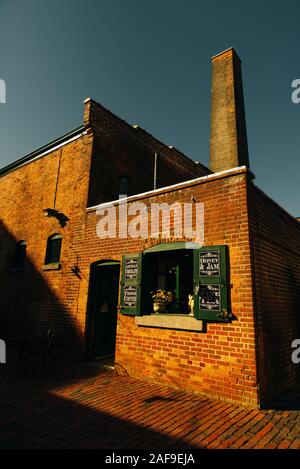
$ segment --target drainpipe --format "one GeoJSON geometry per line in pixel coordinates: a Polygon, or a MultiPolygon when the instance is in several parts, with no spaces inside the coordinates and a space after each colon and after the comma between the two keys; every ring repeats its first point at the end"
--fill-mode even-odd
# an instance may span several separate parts
{"type": "Polygon", "coordinates": [[[155,152],[154,157],[154,174],[153,189],[155,190],[157,187],[158,171],[159,153],[155,152]]]}

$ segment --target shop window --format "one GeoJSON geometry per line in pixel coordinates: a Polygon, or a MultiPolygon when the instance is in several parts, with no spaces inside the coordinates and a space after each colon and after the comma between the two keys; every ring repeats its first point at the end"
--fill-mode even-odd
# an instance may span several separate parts
{"type": "Polygon", "coordinates": [[[45,262],[46,265],[51,264],[56,264],[60,262],[61,250],[62,240],[62,236],[59,234],[54,234],[48,238],[46,251],[45,262]]]}
{"type": "Polygon", "coordinates": [[[166,312],[171,313],[176,313],[189,314],[189,295],[193,295],[193,254],[191,250],[171,250],[162,252],[150,253],[145,256],[145,260],[144,267],[145,271],[144,280],[142,287],[144,305],[149,311],[153,310],[153,303],[157,294],[164,291],[164,294],[172,294],[171,300],[165,303],[166,312]]]}
{"type": "Polygon", "coordinates": [[[27,244],[26,246],[26,241],[22,240],[17,243],[16,243],[14,256],[13,263],[13,269],[17,269],[20,270],[24,269],[26,260],[26,250],[27,244]]]}
{"type": "Polygon", "coordinates": [[[197,319],[212,321],[227,321],[232,317],[229,310],[228,287],[228,255],[226,246],[210,246],[199,248],[186,249],[186,243],[173,243],[168,250],[168,244],[160,245],[140,253],[123,256],[121,288],[121,310],[123,314],[137,315],[154,314],[154,301],[153,297],[159,291],[166,295],[171,293],[171,299],[166,304],[164,313],[188,315],[192,315],[197,319]]]}

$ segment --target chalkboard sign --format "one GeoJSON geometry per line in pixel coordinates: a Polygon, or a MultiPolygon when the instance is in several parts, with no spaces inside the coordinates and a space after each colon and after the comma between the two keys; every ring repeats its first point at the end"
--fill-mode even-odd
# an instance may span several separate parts
{"type": "Polygon", "coordinates": [[[138,258],[130,258],[125,260],[125,279],[137,279],[138,275],[138,258]]]}
{"type": "Polygon", "coordinates": [[[124,307],[132,307],[130,308],[136,307],[137,299],[137,286],[135,285],[125,285],[124,290],[124,299],[123,303],[124,307]]]}
{"type": "Polygon", "coordinates": [[[209,251],[205,251],[198,253],[200,254],[199,263],[199,272],[200,276],[219,276],[220,274],[220,251],[216,250],[211,250],[209,251]]]}
{"type": "Polygon", "coordinates": [[[199,295],[199,309],[202,310],[216,311],[220,311],[220,290],[221,288],[219,284],[210,284],[206,285],[202,284],[201,286],[200,284],[199,295]]]}

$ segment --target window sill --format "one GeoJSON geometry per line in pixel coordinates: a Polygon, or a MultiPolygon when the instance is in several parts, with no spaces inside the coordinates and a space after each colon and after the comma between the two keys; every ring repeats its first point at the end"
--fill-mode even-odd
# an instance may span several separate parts
{"type": "Polygon", "coordinates": [[[185,315],[175,314],[154,314],[142,316],[135,316],[135,324],[139,326],[159,328],[174,329],[181,330],[194,331],[203,332],[203,324],[201,320],[198,320],[191,316],[185,315]]]}
{"type": "Polygon", "coordinates": [[[43,272],[44,271],[53,270],[60,270],[61,268],[61,263],[50,263],[52,264],[47,264],[42,267],[43,272]]]}

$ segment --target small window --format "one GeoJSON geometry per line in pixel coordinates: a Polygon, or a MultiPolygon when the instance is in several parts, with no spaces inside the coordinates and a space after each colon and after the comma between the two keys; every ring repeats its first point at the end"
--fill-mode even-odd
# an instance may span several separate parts
{"type": "Polygon", "coordinates": [[[129,196],[130,194],[130,177],[128,176],[121,176],[119,179],[119,199],[125,198],[129,196]]]}
{"type": "Polygon", "coordinates": [[[48,238],[46,251],[45,264],[50,264],[59,263],[60,261],[61,252],[62,236],[59,234],[54,234],[48,238]]]}
{"type": "Polygon", "coordinates": [[[26,241],[22,240],[16,244],[15,249],[13,264],[13,268],[18,269],[22,269],[25,267],[26,255],[26,241]]]}

